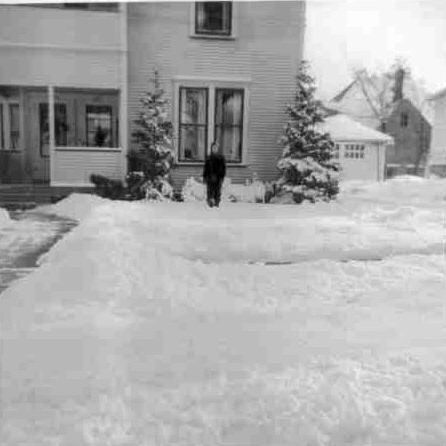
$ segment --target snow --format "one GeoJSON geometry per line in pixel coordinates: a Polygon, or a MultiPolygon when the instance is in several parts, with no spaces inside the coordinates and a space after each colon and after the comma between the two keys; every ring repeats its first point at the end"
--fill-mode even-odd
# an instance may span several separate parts
{"type": "Polygon", "coordinates": [[[324,122],[320,127],[321,131],[329,133],[334,141],[351,141],[355,142],[362,141],[374,141],[378,142],[391,143],[393,142],[393,138],[383,133],[368,127],[354,120],[346,115],[340,113],[335,115],[327,117],[324,122]]]}
{"type": "Polygon", "coordinates": [[[108,202],[109,201],[95,195],[77,193],[73,193],[67,198],[58,202],[58,203],[51,205],[39,206],[38,212],[44,214],[55,215],[80,221],[94,209],[100,205],[108,202]]]}
{"type": "Polygon", "coordinates": [[[9,212],[4,209],[0,207],[0,228],[1,228],[10,224],[11,220],[9,216],[9,212]]]}
{"type": "MultiPolygon", "coordinates": [[[[254,179],[249,185],[232,184],[229,178],[226,178],[222,187],[222,202],[226,201],[250,203],[262,202],[264,199],[266,189],[264,184],[258,180],[254,179]]],[[[205,185],[201,182],[198,181],[193,177],[187,179],[182,189],[183,198],[185,202],[204,201],[206,197],[205,185]]]]}
{"type": "Polygon", "coordinates": [[[5,291],[0,298],[2,422],[0,438],[6,445],[200,445],[227,444],[327,446],[417,444],[442,445],[446,443],[446,336],[445,181],[404,177],[383,183],[344,183],[337,202],[291,206],[224,202],[219,210],[208,210],[202,202],[175,203],[115,202],[76,194],[44,211],[77,218],[81,223],[46,255],[40,268],[5,291]]]}

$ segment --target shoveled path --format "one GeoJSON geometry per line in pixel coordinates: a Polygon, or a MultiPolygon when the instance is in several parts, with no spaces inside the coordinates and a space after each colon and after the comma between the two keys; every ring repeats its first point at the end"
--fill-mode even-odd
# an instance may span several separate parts
{"type": "Polygon", "coordinates": [[[10,286],[12,282],[30,273],[36,268],[39,257],[46,252],[65,234],[78,224],[75,221],[51,215],[40,214],[37,210],[29,212],[12,212],[10,215],[12,220],[10,224],[0,228],[0,293],[10,286]]]}

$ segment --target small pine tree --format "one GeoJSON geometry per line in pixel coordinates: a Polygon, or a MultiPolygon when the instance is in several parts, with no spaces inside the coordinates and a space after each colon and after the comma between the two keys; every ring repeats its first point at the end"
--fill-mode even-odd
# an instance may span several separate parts
{"type": "Polygon", "coordinates": [[[287,105],[287,113],[289,120],[284,127],[284,135],[280,140],[284,147],[282,157],[276,166],[281,172],[281,177],[275,184],[276,193],[287,192],[292,194],[294,202],[300,203],[306,200],[313,202],[320,200],[328,201],[336,196],[339,191],[338,181],[339,177],[337,163],[332,161],[332,156],[334,145],[328,133],[322,133],[317,129],[324,122],[324,115],[320,104],[314,97],[315,90],[314,79],[308,73],[308,65],[306,61],[302,62],[297,75],[297,87],[293,105],[287,105]]]}
{"type": "Polygon", "coordinates": [[[172,125],[168,115],[167,109],[169,105],[169,101],[164,98],[164,91],[160,88],[159,75],[156,70],[152,81],[154,85],[153,91],[145,93],[140,101],[142,109],[134,123],[137,128],[132,132],[133,142],[139,145],[137,156],[140,165],[144,175],[145,185],[147,192],[146,196],[149,196],[148,188],[153,188],[163,196],[169,196],[173,193],[169,182],[170,172],[174,163],[174,158],[172,150],[172,125]]]}

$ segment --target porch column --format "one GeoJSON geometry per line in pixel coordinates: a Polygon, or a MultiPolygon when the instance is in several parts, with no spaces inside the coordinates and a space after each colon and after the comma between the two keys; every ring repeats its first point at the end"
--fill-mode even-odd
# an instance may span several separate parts
{"type": "Polygon", "coordinates": [[[128,47],[127,24],[127,6],[126,2],[120,3],[121,25],[121,78],[120,93],[119,108],[120,106],[119,115],[120,116],[119,123],[119,129],[120,139],[119,143],[122,151],[122,179],[124,182],[127,171],[127,156],[129,148],[129,141],[128,134],[129,130],[128,119],[128,47]]]}
{"type": "Polygon", "coordinates": [[[48,108],[49,130],[49,141],[50,163],[50,186],[54,182],[55,176],[55,124],[54,101],[54,86],[48,86],[48,108]]]}

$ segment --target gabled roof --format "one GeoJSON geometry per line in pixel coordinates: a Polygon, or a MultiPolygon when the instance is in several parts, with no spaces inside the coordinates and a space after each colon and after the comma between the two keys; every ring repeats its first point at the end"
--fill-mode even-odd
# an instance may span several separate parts
{"type": "Polygon", "coordinates": [[[334,97],[330,102],[340,102],[352,87],[355,85],[356,81],[357,80],[353,80],[350,84],[334,97]]]}
{"type": "Polygon", "coordinates": [[[391,143],[393,142],[393,138],[388,135],[363,125],[344,114],[340,113],[335,115],[327,117],[324,122],[319,127],[320,131],[329,133],[334,141],[372,141],[376,142],[391,143]]]}
{"type": "Polygon", "coordinates": [[[435,100],[440,98],[446,95],[446,88],[443,88],[443,89],[430,96],[428,99],[431,100],[435,100]]]}

